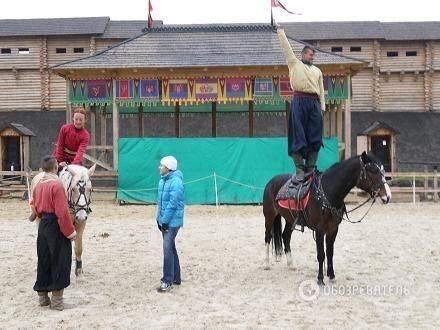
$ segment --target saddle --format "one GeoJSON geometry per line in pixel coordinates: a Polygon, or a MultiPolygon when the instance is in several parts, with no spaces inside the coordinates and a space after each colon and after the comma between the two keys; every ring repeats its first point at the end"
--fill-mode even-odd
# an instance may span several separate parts
{"type": "Polygon", "coordinates": [[[276,201],[278,202],[279,206],[291,210],[295,210],[297,211],[304,210],[308,203],[310,195],[310,189],[313,181],[314,175],[314,171],[306,173],[304,180],[300,182],[294,177],[290,178],[281,188],[278,193],[276,197],[276,201]]]}

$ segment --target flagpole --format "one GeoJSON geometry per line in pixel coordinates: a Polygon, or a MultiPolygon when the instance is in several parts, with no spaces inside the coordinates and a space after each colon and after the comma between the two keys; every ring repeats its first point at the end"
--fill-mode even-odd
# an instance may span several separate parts
{"type": "Polygon", "coordinates": [[[274,26],[273,14],[273,10],[271,5],[271,26],[274,26]]]}

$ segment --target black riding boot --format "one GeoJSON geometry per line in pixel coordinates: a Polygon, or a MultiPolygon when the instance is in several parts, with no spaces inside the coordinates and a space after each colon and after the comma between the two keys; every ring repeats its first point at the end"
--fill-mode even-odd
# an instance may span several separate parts
{"type": "Polygon", "coordinates": [[[293,153],[292,156],[296,168],[296,172],[295,176],[292,177],[292,179],[296,179],[296,181],[301,182],[304,180],[304,172],[305,168],[303,158],[301,154],[297,153],[293,153]]]}
{"type": "Polygon", "coordinates": [[[306,161],[306,171],[309,172],[315,170],[317,158],[318,158],[318,152],[314,151],[312,151],[308,153],[306,161]]]}

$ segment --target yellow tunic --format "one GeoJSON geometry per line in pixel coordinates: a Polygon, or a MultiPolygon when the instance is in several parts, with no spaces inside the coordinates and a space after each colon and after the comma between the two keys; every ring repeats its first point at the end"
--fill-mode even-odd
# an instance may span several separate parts
{"type": "Polygon", "coordinates": [[[305,64],[296,57],[285,34],[284,29],[278,28],[277,32],[279,37],[281,46],[287,59],[289,71],[290,82],[293,89],[295,91],[306,93],[313,93],[319,95],[321,106],[322,111],[325,111],[325,104],[323,80],[323,76],[321,70],[317,67],[313,65],[309,65],[305,64]]]}

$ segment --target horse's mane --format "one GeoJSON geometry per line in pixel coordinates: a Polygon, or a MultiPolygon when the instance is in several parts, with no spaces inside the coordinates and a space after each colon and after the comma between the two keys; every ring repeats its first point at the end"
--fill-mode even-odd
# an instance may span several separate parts
{"type": "Polygon", "coordinates": [[[345,165],[351,162],[355,159],[359,158],[359,155],[355,155],[357,156],[353,156],[350,158],[334,164],[325,171],[324,174],[333,174],[339,170],[346,167],[343,165],[345,165]]]}
{"type": "Polygon", "coordinates": [[[81,176],[82,177],[86,175],[87,177],[88,175],[88,169],[85,167],[80,165],[76,165],[72,164],[74,165],[68,165],[68,167],[72,169],[76,174],[81,176]]]}

